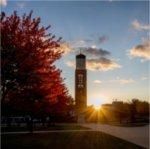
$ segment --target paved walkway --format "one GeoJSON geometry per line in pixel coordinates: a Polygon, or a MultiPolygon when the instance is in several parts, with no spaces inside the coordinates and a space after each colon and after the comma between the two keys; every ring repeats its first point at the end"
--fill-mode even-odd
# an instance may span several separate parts
{"type": "Polygon", "coordinates": [[[121,127],[108,125],[100,124],[85,124],[81,125],[84,126],[93,129],[91,130],[100,131],[117,137],[128,141],[144,147],[147,148],[149,148],[149,125],[137,127],[121,127]]]}

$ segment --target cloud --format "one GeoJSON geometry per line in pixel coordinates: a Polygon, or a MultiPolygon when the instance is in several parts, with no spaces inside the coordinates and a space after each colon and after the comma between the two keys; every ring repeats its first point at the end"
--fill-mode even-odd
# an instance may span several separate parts
{"type": "Polygon", "coordinates": [[[120,68],[122,66],[118,64],[113,60],[102,57],[98,59],[88,59],[87,62],[86,66],[87,64],[87,69],[93,71],[105,71],[112,70],[116,68],[120,68]]]}
{"type": "Polygon", "coordinates": [[[24,2],[18,2],[17,5],[18,8],[23,9],[26,5],[26,3],[24,2]]]}
{"type": "Polygon", "coordinates": [[[94,80],[93,83],[97,84],[101,84],[103,82],[99,80],[94,80]]]}
{"type": "Polygon", "coordinates": [[[107,41],[108,41],[108,37],[104,35],[102,37],[101,35],[98,39],[98,43],[102,44],[103,43],[107,41]]]}
{"type": "Polygon", "coordinates": [[[138,57],[148,60],[150,59],[150,40],[148,41],[146,41],[142,44],[138,45],[134,47],[129,51],[129,55],[133,57],[138,57]]]}
{"type": "Polygon", "coordinates": [[[75,39],[69,42],[73,48],[85,47],[89,47],[90,46],[91,47],[93,45],[99,45],[106,42],[107,40],[108,42],[108,36],[102,35],[104,36],[94,35],[90,35],[89,37],[85,38],[83,38],[75,39]]]}
{"type": "Polygon", "coordinates": [[[104,50],[100,48],[99,49],[94,46],[86,48],[84,48],[80,47],[82,48],[80,48],[84,54],[91,56],[97,57],[101,57],[105,56],[110,55],[110,52],[106,50],[104,50]]]}
{"type": "Polygon", "coordinates": [[[7,0],[0,0],[0,5],[2,6],[6,6],[7,4],[7,0]]]}
{"type": "Polygon", "coordinates": [[[65,55],[71,52],[72,51],[72,47],[68,44],[70,43],[63,42],[65,43],[61,43],[60,45],[61,46],[56,49],[62,51],[64,55],[65,55]]]}
{"type": "MultiPolygon", "coordinates": [[[[99,49],[95,47],[87,47],[89,48],[83,47],[85,48],[81,47],[80,48],[82,51],[82,53],[86,54],[87,58],[86,63],[86,67],[88,70],[95,71],[105,71],[112,70],[117,68],[121,68],[121,64],[120,66],[115,60],[113,60],[106,57],[111,54],[110,52],[102,49],[99,49]]],[[[75,69],[75,62],[73,61],[69,61],[65,64],[70,67],[74,67],[75,69]]]]}
{"type": "Polygon", "coordinates": [[[144,77],[141,78],[142,81],[143,79],[143,81],[148,79],[148,78],[144,76],[144,77]]]}
{"type": "MultiPolygon", "coordinates": [[[[122,66],[118,64],[114,61],[106,58],[101,58],[99,59],[88,59],[86,63],[86,68],[91,71],[105,71],[112,70],[116,68],[120,68],[122,66]]],[[[67,66],[74,68],[75,68],[75,61],[69,61],[65,64],[67,64],[67,66]]]]}
{"type": "MultiPolygon", "coordinates": [[[[121,68],[121,65],[120,65],[114,60],[107,57],[111,55],[111,53],[110,52],[101,48],[97,48],[97,45],[93,43],[94,44],[91,44],[94,39],[87,39],[85,40],[78,40],[69,42],[72,48],[73,49],[64,50],[68,52],[74,51],[76,55],[77,53],[78,55],[80,49],[82,53],[86,55],[87,58],[86,63],[86,68],[91,71],[105,71],[112,70],[117,68],[121,68]],[[90,44],[92,45],[88,46],[87,42],[91,42],[90,44]]],[[[106,36],[102,36],[98,38],[97,37],[96,42],[97,40],[98,39],[99,43],[102,43],[109,39],[106,36]]],[[[66,64],[67,66],[75,68],[75,62],[73,61],[68,61],[66,64]]]]}
{"type": "Polygon", "coordinates": [[[121,79],[118,81],[122,84],[128,84],[136,82],[132,79],[121,79]]]}
{"type": "Polygon", "coordinates": [[[75,68],[75,61],[67,61],[66,64],[69,68],[70,67],[75,68]]]}
{"type": "Polygon", "coordinates": [[[74,48],[82,47],[86,47],[87,44],[85,40],[83,39],[78,39],[76,40],[70,41],[70,45],[74,48]]]}
{"type": "Polygon", "coordinates": [[[111,80],[108,82],[114,83],[127,84],[135,83],[135,82],[132,78],[126,79],[122,79],[118,77],[116,79],[112,80],[111,80]]]}
{"type": "Polygon", "coordinates": [[[150,30],[150,25],[148,24],[146,25],[141,23],[137,20],[135,19],[132,23],[132,27],[135,29],[140,31],[145,30],[150,30]]]}

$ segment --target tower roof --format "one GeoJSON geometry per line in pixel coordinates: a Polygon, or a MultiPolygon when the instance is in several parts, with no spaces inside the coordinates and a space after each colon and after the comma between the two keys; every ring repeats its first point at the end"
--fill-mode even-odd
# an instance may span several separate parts
{"type": "Polygon", "coordinates": [[[81,54],[76,55],[76,58],[85,58],[86,56],[85,55],[80,53],[81,54]]]}

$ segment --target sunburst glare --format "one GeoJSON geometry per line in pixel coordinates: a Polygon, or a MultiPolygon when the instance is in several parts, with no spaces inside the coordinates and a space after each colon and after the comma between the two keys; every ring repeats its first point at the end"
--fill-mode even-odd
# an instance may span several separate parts
{"type": "Polygon", "coordinates": [[[97,111],[101,109],[101,105],[97,106],[94,106],[94,109],[97,111]]]}

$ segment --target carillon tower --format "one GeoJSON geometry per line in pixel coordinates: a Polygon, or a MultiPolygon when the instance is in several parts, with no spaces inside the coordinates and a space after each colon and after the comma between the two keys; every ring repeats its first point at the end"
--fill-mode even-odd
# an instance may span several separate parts
{"type": "Polygon", "coordinates": [[[84,112],[87,106],[87,78],[86,63],[86,56],[80,53],[81,54],[76,55],[76,63],[75,78],[75,98],[76,108],[78,115],[79,115],[84,112]]]}

